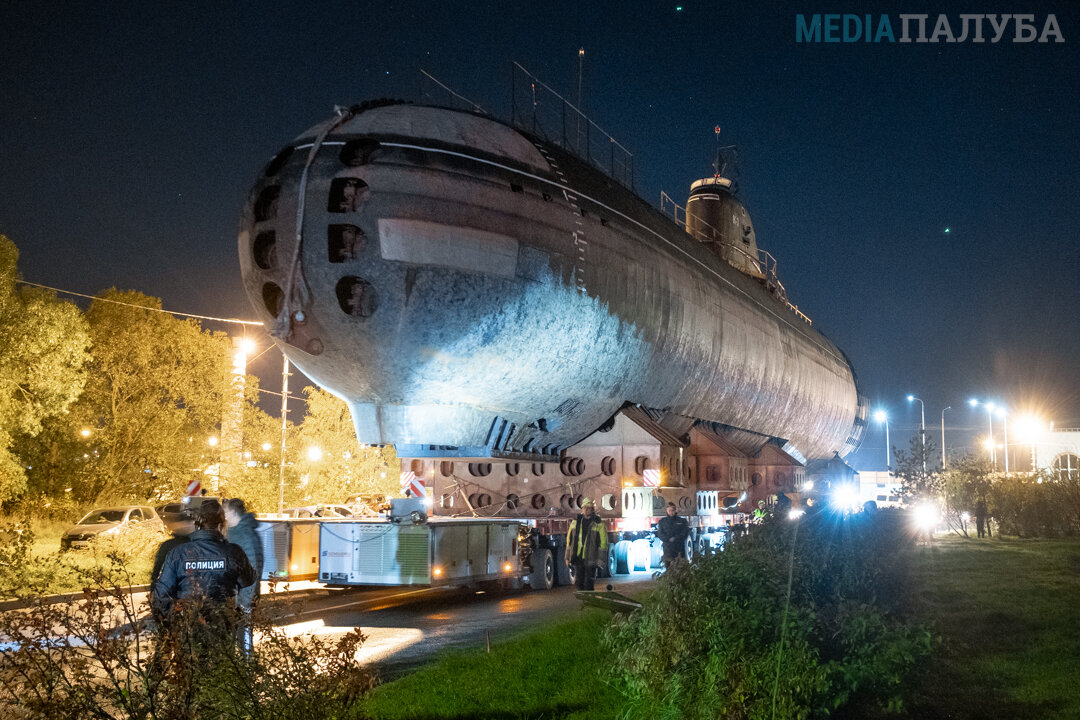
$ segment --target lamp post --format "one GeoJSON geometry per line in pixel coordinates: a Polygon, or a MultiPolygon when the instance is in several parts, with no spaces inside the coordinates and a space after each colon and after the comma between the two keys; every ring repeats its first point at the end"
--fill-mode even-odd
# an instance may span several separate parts
{"type": "Polygon", "coordinates": [[[886,412],[880,408],[874,414],[874,418],[876,421],[885,425],[886,437],[885,449],[886,463],[886,470],[888,470],[890,462],[889,439],[888,417],[886,412]]]}
{"type": "Polygon", "coordinates": [[[926,466],[925,437],[925,406],[923,400],[910,394],[907,397],[908,402],[918,401],[920,404],[921,412],[920,435],[922,446],[921,452],[923,461],[923,472],[925,476],[927,470],[926,466]]]}
{"type": "Polygon", "coordinates": [[[988,418],[988,425],[989,437],[988,448],[990,453],[990,457],[993,469],[996,470],[996,453],[992,424],[992,417],[995,406],[992,402],[981,403],[977,399],[973,398],[969,400],[969,405],[974,408],[981,405],[986,409],[988,418]]]}
{"type": "Polygon", "coordinates": [[[1005,473],[1007,477],[1009,474],[1009,454],[1008,443],[1007,420],[1008,413],[1005,407],[1003,406],[997,408],[997,413],[1002,419],[1003,424],[1004,444],[1005,466],[1005,473]]]}
{"type": "Polygon", "coordinates": [[[945,433],[944,416],[946,411],[951,409],[951,405],[946,407],[941,410],[941,429],[942,451],[942,469],[944,470],[946,467],[945,433]]]}

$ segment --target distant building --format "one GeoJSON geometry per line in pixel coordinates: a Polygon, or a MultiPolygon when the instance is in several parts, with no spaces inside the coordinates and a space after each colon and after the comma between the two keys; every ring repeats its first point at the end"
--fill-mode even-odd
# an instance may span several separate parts
{"type": "MultiPolygon", "coordinates": [[[[1035,466],[1041,470],[1050,471],[1062,478],[1080,478],[1080,428],[1053,428],[1040,433],[1030,447],[1034,457],[1035,466]]],[[[1030,467],[1030,459],[1026,462],[1016,464],[1020,468],[1030,467]]],[[[1026,445],[1019,445],[1021,449],[1026,445]]]]}
{"type": "Polygon", "coordinates": [[[900,489],[901,485],[900,480],[886,471],[862,471],[858,473],[859,489],[859,504],[872,500],[880,507],[901,507],[900,489]]]}

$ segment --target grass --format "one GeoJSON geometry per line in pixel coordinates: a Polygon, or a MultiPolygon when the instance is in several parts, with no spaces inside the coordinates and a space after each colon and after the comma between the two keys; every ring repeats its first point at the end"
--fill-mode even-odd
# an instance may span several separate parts
{"type": "Polygon", "coordinates": [[[915,611],[942,637],[913,706],[912,717],[969,719],[992,718],[1027,719],[1080,718],[1080,687],[1075,674],[1080,665],[1080,540],[1025,540],[1013,539],[973,540],[951,537],[935,540],[932,547],[920,549],[916,563],[915,585],[920,591],[915,599],[915,611]]]}
{"type": "Polygon", "coordinates": [[[613,686],[602,679],[606,658],[600,635],[612,616],[606,611],[587,609],[569,618],[520,635],[492,646],[490,655],[482,650],[448,653],[410,675],[378,687],[362,702],[360,718],[378,719],[445,720],[471,718],[518,720],[616,718],[623,700],[613,686]]]}
{"type": "MultiPolygon", "coordinates": [[[[87,570],[108,564],[108,553],[116,553],[123,558],[132,585],[143,585],[148,583],[155,553],[158,547],[168,536],[148,528],[133,529],[120,536],[100,539],[87,547],[60,553],[60,536],[74,523],[44,518],[34,518],[29,523],[34,536],[34,543],[31,551],[37,568],[40,572],[34,576],[48,580],[47,593],[67,593],[81,591],[83,584],[75,573],[65,571],[55,572],[56,564],[87,570]]],[[[22,521],[16,518],[0,518],[0,525],[22,521]]]]}

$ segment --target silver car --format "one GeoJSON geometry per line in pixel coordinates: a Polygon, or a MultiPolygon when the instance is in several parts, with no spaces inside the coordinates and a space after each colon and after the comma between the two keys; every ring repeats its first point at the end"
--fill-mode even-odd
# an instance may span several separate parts
{"type": "Polygon", "coordinates": [[[124,530],[149,523],[154,527],[164,532],[164,525],[153,507],[145,506],[116,506],[94,509],[88,513],[76,524],[65,531],[61,538],[61,550],[84,547],[92,540],[100,536],[122,533],[124,530]]]}

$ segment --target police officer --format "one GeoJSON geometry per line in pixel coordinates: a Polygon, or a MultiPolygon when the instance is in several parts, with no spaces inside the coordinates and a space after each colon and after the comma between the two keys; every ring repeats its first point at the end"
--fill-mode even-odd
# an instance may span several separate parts
{"type": "Polygon", "coordinates": [[[204,620],[216,622],[230,619],[227,610],[234,608],[237,590],[251,585],[257,580],[254,569],[242,549],[237,545],[227,542],[221,532],[225,519],[221,505],[215,500],[207,500],[196,509],[194,519],[195,529],[189,537],[188,542],[173,548],[166,557],[160,575],[152,587],[151,602],[161,616],[168,618],[174,617],[181,604],[188,602],[196,603],[204,620]]]}
{"type": "Polygon", "coordinates": [[[576,570],[575,584],[578,589],[592,591],[594,587],[595,570],[608,560],[608,541],[606,528],[602,520],[596,516],[594,501],[586,498],[582,504],[582,512],[570,523],[567,542],[566,564],[576,570]]]}
{"type": "Polygon", "coordinates": [[[677,506],[672,502],[668,502],[666,509],[666,517],[661,518],[657,524],[654,535],[661,541],[663,548],[663,559],[666,569],[679,557],[684,557],[685,541],[690,531],[687,520],[677,514],[677,506]]]}

